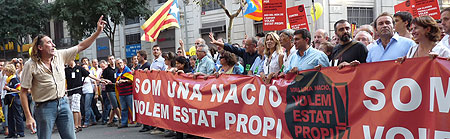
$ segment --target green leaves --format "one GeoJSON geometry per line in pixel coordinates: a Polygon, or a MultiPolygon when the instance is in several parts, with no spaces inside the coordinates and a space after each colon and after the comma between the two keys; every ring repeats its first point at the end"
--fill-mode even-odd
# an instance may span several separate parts
{"type": "Polygon", "coordinates": [[[35,35],[43,32],[44,23],[45,25],[49,20],[50,16],[49,15],[49,4],[43,4],[41,0],[0,0],[0,38],[5,39],[11,41],[17,41],[22,44],[20,37],[21,38],[27,35],[35,35]]]}
{"type": "Polygon", "coordinates": [[[109,29],[104,29],[105,33],[110,34],[115,34],[114,26],[118,24],[123,24],[125,17],[148,16],[150,10],[146,8],[146,4],[147,0],[56,0],[52,7],[53,15],[59,20],[67,21],[67,24],[71,33],[73,39],[80,40],[84,37],[88,36],[96,30],[96,24],[100,16],[104,14],[105,19],[108,23],[109,29]]]}

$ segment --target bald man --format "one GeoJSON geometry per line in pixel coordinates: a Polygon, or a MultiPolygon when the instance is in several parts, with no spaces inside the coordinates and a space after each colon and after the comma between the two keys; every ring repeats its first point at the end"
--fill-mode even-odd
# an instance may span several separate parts
{"type": "Polygon", "coordinates": [[[320,44],[323,42],[324,42],[328,41],[329,37],[328,38],[328,34],[325,30],[321,29],[318,29],[314,34],[314,39],[313,44],[314,42],[314,48],[318,49],[320,48],[320,44]]]}

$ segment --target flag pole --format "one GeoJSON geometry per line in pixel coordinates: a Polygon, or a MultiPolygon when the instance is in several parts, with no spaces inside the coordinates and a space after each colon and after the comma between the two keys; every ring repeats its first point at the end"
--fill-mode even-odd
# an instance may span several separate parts
{"type": "Polygon", "coordinates": [[[314,0],[312,0],[313,15],[312,18],[313,16],[313,27],[314,25],[313,29],[315,29],[312,31],[314,34],[315,30],[318,30],[317,29],[317,23],[316,25],[317,21],[317,18],[315,13],[316,13],[315,5],[314,2],[315,4],[314,0]]]}

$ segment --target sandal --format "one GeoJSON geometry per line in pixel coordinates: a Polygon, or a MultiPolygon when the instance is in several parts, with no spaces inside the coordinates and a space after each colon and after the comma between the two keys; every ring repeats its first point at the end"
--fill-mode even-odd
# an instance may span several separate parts
{"type": "Polygon", "coordinates": [[[82,132],[82,128],[80,127],[76,127],[75,132],[76,133],[80,132],[81,130],[82,132]]]}
{"type": "Polygon", "coordinates": [[[81,128],[87,128],[89,126],[85,125],[82,125],[81,128]]]}

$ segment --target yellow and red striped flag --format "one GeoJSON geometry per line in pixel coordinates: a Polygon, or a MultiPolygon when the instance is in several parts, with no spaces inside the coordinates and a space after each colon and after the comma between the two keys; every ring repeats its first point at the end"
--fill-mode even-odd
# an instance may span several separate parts
{"type": "Polygon", "coordinates": [[[258,21],[261,21],[263,17],[262,10],[262,0],[247,0],[247,4],[248,6],[244,14],[245,17],[258,21]]]}
{"type": "Polygon", "coordinates": [[[163,30],[170,27],[175,27],[179,28],[179,10],[177,2],[177,0],[169,0],[157,10],[141,27],[144,31],[145,33],[142,35],[141,40],[144,41],[154,42],[158,36],[161,30],[163,30]]]}

